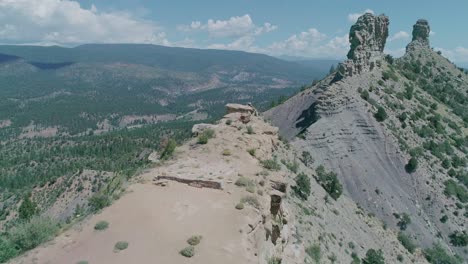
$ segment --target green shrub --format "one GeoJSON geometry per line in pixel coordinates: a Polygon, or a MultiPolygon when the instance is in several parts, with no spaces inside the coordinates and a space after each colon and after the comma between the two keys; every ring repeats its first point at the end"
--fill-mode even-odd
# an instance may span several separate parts
{"type": "Polygon", "coordinates": [[[275,257],[271,257],[267,259],[267,264],[281,264],[282,260],[281,258],[275,257]]]}
{"type": "Polygon", "coordinates": [[[193,235],[195,236],[191,236],[187,241],[188,244],[193,246],[197,245],[201,242],[202,238],[202,236],[200,235],[193,235]]]}
{"type": "Polygon", "coordinates": [[[333,172],[326,172],[325,168],[321,165],[316,169],[317,174],[317,178],[318,182],[333,199],[336,200],[340,197],[343,191],[343,187],[339,181],[337,177],[337,174],[333,172]]]}
{"type": "Polygon", "coordinates": [[[99,231],[104,230],[108,228],[109,224],[107,221],[99,221],[94,227],[94,229],[99,231]]]}
{"type": "Polygon", "coordinates": [[[160,156],[161,161],[162,160],[166,160],[170,158],[173,154],[175,150],[177,145],[175,140],[171,139],[167,142],[167,143],[162,152],[160,156]]]}
{"type": "Polygon", "coordinates": [[[199,134],[197,143],[200,144],[207,144],[209,140],[210,139],[215,137],[215,131],[212,129],[206,129],[200,134],[199,134]]]}
{"type": "Polygon", "coordinates": [[[386,71],[382,73],[382,78],[385,80],[392,79],[394,81],[398,81],[398,76],[392,71],[386,71]]]}
{"type": "Polygon", "coordinates": [[[399,262],[403,262],[404,258],[401,254],[399,254],[397,255],[397,259],[399,262]]]}
{"type": "Polygon", "coordinates": [[[455,231],[449,235],[450,241],[451,244],[458,247],[463,247],[467,246],[468,242],[468,235],[465,230],[464,232],[455,231]]]}
{"type": "Polygon", "coordinates": [[[441,217],[440,220],[441,223],[446,223],[448,219],[448,217],[449,216],[445,215],[441,217]]]}
{"type": "Polygon", "coordinates": [[[459,258],[449,255],[445,250],[440,244],[437,244],[432,247],[434,248],[428,248],[423,251],[424,255],[428,261],[429,263],[436,264],[461,264],[462,260],[459,258]]]}
{"type": "Polygon", "coordinates": [[[307,151],[303,151],[301,157],[301,161],[305,164],[303,165],[309,166],[313,164],[314,160],[311,154],[307,151]]]}
{"type": "Polygon", "coordinates": [[[261,161],[262,166],[268,170],[279,171],[281,168],[280,164],[278,164],[276,160],[272,159],[268,159],[270,160],[265,160],[261,161]]]}
{"type": "Polygon", "coordinates": [[[254,185],[249,185],[246,187],[246,191],[250,193],[255,193],[256,189],[254,185]]]}
{"type": "Polygon", "coordinates": [[[114,251],[119,251],[127,249],[129,244],[127,243],[129,242],[123,241],[119,241],[115,244],[114,249],[114,251]]]}
{"type": "Polygon", "coordinates": [[[195,247],[193,246],[188,246],[186,247],[179,252],[182,256],[189,258],[193,257],[195,254],[195,247]]]}
{"type": "Polygon", "coordinates": [[[304,173],[300,173],[295,177],[296,186],[293,187],[294,192],[303,200],[307,200],[309,196],[311,191],[310,182],[310,178],[306,175],[304,173]]]}
{"type": "Polygon", "coordinates": [[[385,260],[383,256],[383,253],[381,249],[377,250],[373,249],[369,249],[366,253],[366,255],[362,262],[365,264],[385,264],[385,260]]]}
{"type": "Polygon", "coordinates": [[[260,203],[256,197],[254,196],[248,195],[250,196],[246,196],[242,197],[240,202],[244,204],[248,204],[254,207],[255,208],[259,209],[260,207],[260,203]]]}
{"type": "Polygon", "coordinates": [[[256,149],[252,148],[250,149],[247,150],[247,151],[251,156],[255,157],[256,153],[256,149]]]}
{"type": "Polygon", "coordinates": [[[403,246],[404,247],[409,251],[407,252],[414,253],[416,247],[409,237],[402,232],[399,232],[398,235],[398,239],[403,246]]]}
{"type": "Polygon", "coordinates": [[[418,162],[416,158],[415,157],[411,157],[407,164],[405,165],[405,169],[408,173],[412,173],[416,171],[418,164],[418,162]]]}
{"type": "Polygon", "coordinates": [[[449,159],[447,158],[445,158],[442,162],[442,164],[441,164],[443,168],[447,169],[450,168],[451,164],[449,159]]]}
{"type": "Polygon", "coordinates": [[[18,210],[18,215],[19,219],[26,220],[28,220],[32,218],[38,211],[37,204],[30,199],[30,194],[27,194],[23,199],[23,200],[18,210]]]}
{"type": "Polygon", "coordinates": [[[284,163],[287,168],[288,169],[293,172],[296,173],[298,172],[299,166],[299,165],[295,159],[293,162],[286,162],[284,163]]]}
{"type": "Polygon", "coordinates": [[[352,259],[351,264],[361,264],[361,261],[358,255],[356,254],[358,253],[353,252],[351,253],[351,257],[352,259]]]}
{"type": "Polygon", "coordinates": [[[457,197],[460,201],[464,203],[468,201],[468,194],[465,188],[462,186],[456,183],[454,180],[450,179],[444,182],[445,185],[445,188],[444,193],[448,196],[453,196],[457,197]]]}
{"type": "Polygon", "coordinates": [[[14,244],[9,240],[5,238],[0,237],[0,263],[3,263],[10,259],[14,257],[19,253],[14,244]]]}
{"type": "Polygon", "coordinates": [[[398,223],[397,222],[397,226],[399,226],[400,230],[404,231],[405,230],[406,230],[408,225],[411,223],[411,219],[409,215],[407,213],[403,213],[400,217],[400,219],[398,223]]]}
{"type": "Polygon", "coordinates": [[[363,90],[360,94],[361,98],[362,98],[367,101],[368,101],[369,97],[369,92],[367,90],[363,90]]]}
{"type": "Polygon", "coordinates": [[[254,128],[253,130],[252,126],[247,126],[247,134],[251,134],[249,135],[254,134],[254,128]]]}
{"type": "Polygon", "coordinates": [[[252,185],[255,185],[254,181],[250,179],[243,176],[240,177],[236,180],[235,185],[240,187],[244,187],[252,185]]]}
{"type": "Polygon", "coordinates": [[[413,96],[414,88],[414,87],[410,85],[406,85],[406,87],[404,95],[406,99],[411,100],[413,96]]]}
{"type": "Polygon", "coordinates": [[[84,261],[80,261],[75,264],[87,264],[90,262],[86,261],[82,260],[84,261]]]}
{"type": "Polygon", "coordinates": [[[88,203],[90,207],[90,209],[94,212],[96,212],[110,205],[111,204],[111,200],[109,196],[105,194],[101,193],[98,193],[89,198],[88,203]]]}
{"type": "Polygon", "coordinates": [[[319,244],[315,244],[315,245],[310,246],[305,249],[306,252],[317,264],[320,263],[321,258],[322,254],[321,253],[321,249],[319,244]]]}
{"type": "Polygon", "coordinates": [[[236,204],[235,208],[238,210],[240,210],[244,209],[244,204],[240,202],[241,203],[236,204]]]}
{"type": "Polygon", "coordinates": [[[380,106],[379,105],[377,113],[374,114],[374,116],[378,122],[381,122],[385,120],[388,116],[384,108],[380,106]]]}
{"type": "Polygon", "coordinates": [[[232,120],[231,119],[227,119],[229,120],[226,120],[225,124],[227,125],[231,125],[232,124],[232,120]]]}
{"type": "Polygon", "coordinates": [[[56,235],[59,230],[58,224],[50,218],[44,217],[35,216],[29,220],[31,221],[21,223],[9,231],[9,235],[10,241],[16,245],[21,251],[29,250],[35,247],[44,242],[51,240],[56,235]]]}

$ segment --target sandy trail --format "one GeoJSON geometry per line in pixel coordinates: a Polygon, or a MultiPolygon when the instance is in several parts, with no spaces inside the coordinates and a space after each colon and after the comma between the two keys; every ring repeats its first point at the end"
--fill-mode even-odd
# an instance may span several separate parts
{"type": "Polygon", "coordinates": [[[130,187],[128,193],[112,205],[83,223],[81,231],[77,228],[65,232],[53,241],[30,252],[23,258],[12,263],[26,263],[51,264],[76,263],[80,261],[87,261],[91,264],[98,263],[126,264],[131,263],[185,263],[249,263],[255,262],[254,252],[248,252],[240,228],[246,224],[248,210],[239,211],[234,208],[235,202],[239,199],[236,194],[230,194],[218,190],[194,188],[183,184],[171,182],[168,187],[160,187],[149,184],[135,184],[130,187]],[[202,243],[196,247],[196,255],[189,259],[181,256],[178,251],[188,245],[185,240],[192,235],[203,235],[202,243]],[[104,231],[94,231],[94,224],[102,219],[111,223],[108,229],[104,231]],[[116,253],[112,251],[116,241],[127,241],[129,246],[126,250],[116,253]]]}

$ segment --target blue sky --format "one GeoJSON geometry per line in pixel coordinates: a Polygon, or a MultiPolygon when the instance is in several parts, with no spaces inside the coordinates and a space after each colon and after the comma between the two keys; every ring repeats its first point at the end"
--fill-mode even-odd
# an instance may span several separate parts
{"type": "Polygon", "coordinates": [[[390,17],[390,36],[387,42],[386,52],[398,56],[404,53],[404,48],[411,38],[412,26],[418,18],[427,18],[432,28],[431,45],[459,64],[468,66],[468,0],[453,0],[449,1],[429,0],[422,1],[410,0],[374,1],[366,0],[294,0],[290,1],[242,0],[233,1],[211,0],[188,1],[176,0],[167,1],[145,0],[0,0],[0,42],[10,44],[30,44],[75,46],[84,43],[96,42],[107,43],[149,43],[172,46],[203,48],[233,49],[265,53],[276,56],[285,55],[315,58],[343,58],[348,49],[347,35],[349,28],[358,16],[367,10],[376,14],[384,13],[390,17]]]}

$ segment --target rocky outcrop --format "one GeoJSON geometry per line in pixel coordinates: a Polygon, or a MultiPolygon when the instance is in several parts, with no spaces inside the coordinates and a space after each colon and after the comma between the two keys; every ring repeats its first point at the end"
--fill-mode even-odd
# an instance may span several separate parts
{"type": "Polygon", "coordinates": [[[360,17],[355,24],[350,28],[349,39],[351,45],[347,57],[349,59],[339,65],[337,71],[334,81],[338,81],[347,76],[351,76],[372,70],[375,66],[377,62],[383,58],[383,52],[388,34],[389,19],[386,15],[375,16],[369,12],[360,17]]]}
{"type": "Polygon", "coordinates": [[[233,113],[238,113],[255,114],[256,112],[256,111],[254,107],[250,105],[246,105],[229,103],[229,104],[226,105],[226,109],[228,114],[233,113]]]}
{"type": "Polygon", "coordinates": [[[203,123],[199,123],[201,124],[196,124],[192,127],[192,131],[191,131],[193,136],[197,136],[204,131],[208,129],[212,129],[216,128],[216,125],[203,123]]]}
{"type": "Polygon", "coordinates": [[[407,52],[418,49],[425,48],[430,48],[429,42],[430,28],[428,21],[424,19],[419,19],[413,27],[412,38],[412,42],[410,42],[406,48],[407,52]]]}

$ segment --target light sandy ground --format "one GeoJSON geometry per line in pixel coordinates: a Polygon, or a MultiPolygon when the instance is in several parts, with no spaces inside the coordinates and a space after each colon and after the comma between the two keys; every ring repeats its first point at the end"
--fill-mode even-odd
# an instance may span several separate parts
{"type": "Polygon", "coordinates": [[[225,118],[213,127],[217,135],[205,145],[196,144],[196,138],[177,148],[175,158],[147,171],[135,179],[138,183],[131,185],[123,196],[101,212],[62,234],[52,241],[12,261],[16,264],[76,264],[80,261],[86,261],[90,264],[151,263],[172,263],[235,264],[250,263],[267,264],[273,257],[282,258],[281,264],[295,264],[312,263],[304,250],[312,245],[320,245],[322,257],[320,263],[351,263],[350,251],[363,258],[369,248],[383,249],[387,263],[397,263],[397,256],[402,255],[405,263],[427,263],[420,252],[411,255],[402,247],[396,238],[396,231],[383,229],[383,223],[369,216],[344,194],[335,202],[326,195],[325,190],[315,181],[311,180],[311,196],[304,202],[292,194],[290,189],[284,194],[272,188],[275,183],[294,184],[295,174],[284,166],[278,171],[266,171],[258,160],[271,159],[274,155],[278,161],[298,161],[299,171],[311,176],[315,173],[296,158],[300,155],[289,146],[279,141],[276,129],[254,116],[247,125],[235,120],[228,126],[225,118]],[[155,176],[167,176],[193,180],[215,181],[220,183],[223,190],[194,187],[172,181],[167,181],[168,186],[154,185],[155,176]],[[194,257],[189,259],[180,255],[179,251],[187,246],[186,240],[193,235],[203,235],[202,244],[196,246],[194,257]],[[235,205],[244,197],[255,197],[259,204],[259,210],[246,203],[243,210],[235,210],[235,205]],[[270,195],[283,197],[278,215],[272,215],[270,195]],[[234,185],[240,177],[246,177],[254,183],[254,190],[234,185]],[[94,231],[94,225],[103,219],[111,224],[106,231],[94,231]],[[117,241],[126,241],[130,244],[126,250],[119,252],[112,251],[117,241]],[[251,126],[254,133],[247,133],[247,126],[251,126]],[[255,148],[255,157],[247,152],[255,148]]]}
{"type": "MultiPolygon", "coordinates": [[[[235,186],[234,182],[242,175],[252,178],[262,170],[257,159],[248,154],[247,148],[256,147],[258,155],[271,155],[271,136],[266,136],[261,133],[267,125],[253,128],[259,133],[251,135],[245,134],[245,126],[238,122],[243,128],[241,132],[236,126],[218,125],[216,136],[206,145],[198,145],[195,138],[190,143],[178,148],[175,159],[167,162],[162,166],[151,169],[138,178],[139,183],[135,183],[128,188],[128,193],[100,213],[91,217],[72,229],[65,232],[52,241],[31,251],[11,263],[25,263],[49,264],[76,263],[80,261],[87,261],[91,264],[145,263],[258,263],[258,255],[251,227],[261,219],[259,211],[248,205],[242,210],[236,210],[235,206],[243,196],[250,195],[246,190],[235,186]],[[171,181],[164,187],[153,184],[154,177],[161,175],[173,176],[188,179],[197,179],[219,181],[222,185],[224,190],[218,190],[206,188],[202,189],[171,181]],[[189,259],[180,255],[179,251],[188,245],[186,241],[191,235],[203,235],[203,241],[197,246],[195,256],[189,259]],[[116,253],[112,251],[117,241],[127,241],[129,245],[128,249],[116,253]],[[106,231],[94,231],[94,225],[101,220],[109,221],[110,225],[106,231]],[[227,156],[222,154],[227,148],[231,154],[227,156]]],[[[265,204],[269,202],[266,195],[258,198],[265,204]]]]}
{"type": "Polygon", "coordinates": [[[83,260],[93,263],[196,263],[229,263],[254,263],[254,252],[246,253],[246,245],[239,230],[241,226],[246,224],[249,210],[238,211],[234,208],[237,198],[223,191],[208,189],[200,189],[177,183],[170,182],[168,187],[160,187],[149,183],[143,184],[136,184],[130,187],[129,193],[101,213],[92,217],[82,224],[82,230],[76,229],[67,231],[50,244],[32,251],[23,259],[13,263],[45,263],[49,264],[76,263],[83,260]],[[179,255],[178,251],[187,246],[186,240],[192,235],[203,235],[203,240],[196,248],[196,254],[193,258],[189,259],[179,255]],[[117,253],[113,252],[113,247],[117,241],[127,241],[129,245],[128,249],[117,253]],[[95,231],[93,227],[99,220],[107,220],[110,224],[109,229],[102,231],[95,231]]]}

